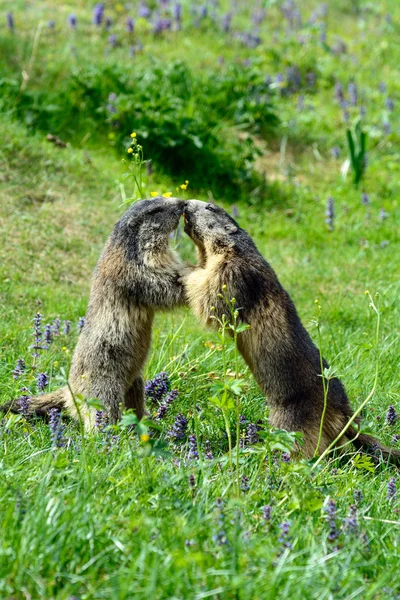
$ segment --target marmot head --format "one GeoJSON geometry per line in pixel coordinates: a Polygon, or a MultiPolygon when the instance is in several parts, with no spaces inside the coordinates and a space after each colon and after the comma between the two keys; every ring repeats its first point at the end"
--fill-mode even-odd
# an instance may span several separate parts
{"type": "Polygon", "coordinates": [[[184,210],[185,232],[195,243],[200,248],[210,247],[215,251],[219,248],[228,248],[233,246],[235,242],[235,234],[239,231],[239,227],[235,220],[231,217],[221,208],[213,204],[195,200],[190,200],[186,202],[184,210]]]}
{"type": "Polygon", "coordinates": [[[149,253],[155,253],[164,252],[168,246],[169,236],[177,227],[184,208],[185,201],[175,198],[156,197],[151,199],[140,200],[128,209],[117,224],[114,231],[114,235],[124,246],[129,247],[131,254],[138,257],[144,252],[149,253]]]}

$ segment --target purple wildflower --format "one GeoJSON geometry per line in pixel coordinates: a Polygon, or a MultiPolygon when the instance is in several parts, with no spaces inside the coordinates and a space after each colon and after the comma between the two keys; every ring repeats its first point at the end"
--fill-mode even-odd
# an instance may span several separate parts
{"type": "Polygon", "coordinates": [[[351,106],[356,106],[357,104],[358,96],[358,92],[356,84],[354,82],[350,82],[348,85],[349,102],[351,106]]]}
{"type": "Polygon", "coordinates": [[[361,490],[357,489],[358,490],[354,490],[353,494],[354,500],[357,505],[360,505],[363,499],[363,495],[361,490]]]}
{"type": "Polygon", "coordinates": [[[83,316],[84,317],[80,317],[77,324],[77,329],[79,333],[81,333],[84,327],[85,323],[85,317],[83,316]]]}
{"type": "Polygon", "coordinates": [[[368,194],[364,192],[361,196],[361,203],[364,205],[369,205],[370,203],[370,199],[368,194]]]}
{"type": "Polygon", "coordinates": [[[187,428],[188,422],[184,415],[180,412],[176,417],[175,421],[171,429],[167,435],[171,438],[175,440],[181,440],[185,437],[187,428]]]}
{"type": "Polygon", "coordinates": [[[290,462],[290,453],[284,452],[281,457],[283,462],[288,463],[290,462]]]}
{"type": "Polygon", "coordinates": [[[267,522],[269,522],[271,519],[272,508],[271,505],[266,505],[262,507],[261,508],[263,519],[267,522]]]}
{"type": "Polygon", "coordinates": [[[213,458],[214,458],[212,453],[210,441],[208,440],[206,440],[206,450],[205,455],[208,460],[213,460],[213,458]]]}
{"type": "Polygon", "coordinates": [[[334,220],[335,216],[334,207],[334,201],[332,197],[329,197],[327,201],[326,210],[325,214],[326,218],[325,221],[328,227],[329,231],[333,232],[334,228],[334,220]]]}
{"type": "Polygon", "coordinates": [[[356,534],[358,533],[359,529],[357,518],[357,506],[355,505],[350,505],[349,508],[348,516],[345,518],[343,522],[345,531],[351,534],[357,535],[356,534]]]}
{"type": "Polygon", "coordinates": [[[12,32],[14,32],[15,27],[14,16],[13,18],[13,13],[9,12],[8,12],[6,16],[6,20],[8,29],[12,32]]]}
{"type": "Polygon", "coordinates": [[[134,21],[133,19],[129,17],[126,21],[126,31],[129,33],[133,33],[134,31],[134,21]]]}
{"type": "Polygon", "coordinates": [[[341,106],[344,104],[345,100],[343,88],[342,84],[338,81],[336,81],[335,86],[335,97],[339,105],[341,106]]]}
{"type": "Polygon", "coordinates": [[[181,27],[182,17],[182,4],[179,2],[177,2],[174,6],[173,12],[174,18],[179,28],[181,27]]]}
{"type": "Polygon", "coordinates": [[[52,446],[55,447],[60,447],[64,445],[63,440],[63,434],[64,428],[61,421],[61,412],[56,408],[52,408],[49,412],[49,427],[51,436],[52,446]]]}
{"type": "Polygon", "coordinates": [[[30,397],[26,395],[22,395],[19,399],[19,412],[26,418],[29,414],[29,406],[31,401],[30,397]]]}
{"type": "Polygon", "coordinates": [[[50,323],[49,323],[44,326],[44,340],[47,345],[47,347],[50,345],[53,340],[53,334],[52,327],[50,323]]]}
{"type": "Polygon", "coordinates": [[[52,326],[53,334],[55,336],[59,335],[61,323],[59,318],[54,319],[52,326]]]}
{"type": "Polygon", "coordinates": [[[103,433],[106,427],[108,426],[109,422],[108,415],[106,411],[102,410],[96,410],[95,422],[95,426],[98,428],[99,432],[103,433]]]}
{"type": "Polygon", "coordinates": [[[239,211],[237,206],[236,204],[232,206],[232,217],[236,219],[237,218],[239,217],[239,211]]]}
{"type": "Polygon", "coordinates": [[[160,372],[152,379],[146,382],[145,387],[145,393],[148,398],[155,402],[161,402],[163,398],[168,392],[170,385],[168,374],[165,372],[160,372]]]}
{"type": "Polygon", "coordinates": [[[147,19],[150,17],[151,13],[150,9],[148,7],[145,3],[142,3],[139,8],[138,15],[139,13],[139,17],[147,19]]]}
{"type": "Polygon", "coordinates": [[[231,28],[232,17],[232,13],[230,12],[229,12],[224,15],[223,15],[221,24],[223,32],[228,34],[231,28]]]}
{"type": "Polygon", "coordinates": [[[19,378],[26,369],[26,364],[24,360],[25,359],[19,358],[15,367],[12,371],[13,378],[16,380],[19,378]]]}
{"type": "Polygon", "coordinates": [[[336,504],[334,500],[330,499],[327,506],[325,508],[330,529],[328,537],[328,541],[332,542],[336,541],[339,536],[339,532],[336,525],[336,504]]]}
{"type": "Polygon", "coordinates": [[[76,29],[77,25],[77,19],[75,14],[70,14],[68,18],[68,23],[72,29],[76,29]]]}
{"type": "Polygon", "coordinates": [[[395,106],[394,103],[393,99],[388,97],[386,100],[386,107],[389,111],[393,111],[395,106]]]}
{"type": "Polygon", "coordinates": [[[112,19],[109,17],[107,17],[105,21],[105,28],[108,32],[111,29],[112,25],[112,19]]]}
{"type": "Polygon", "coordinates": [[[47,25],[49,29],[54,29],[56,24],[54,19],[48,21],[47,25]]]}
{"type": "Polygon", "coordinates": [[[392,437],[391,443],[394,444],[396,444],[400,439],[400,435],[398,434],[394,434],[392,437]]]}
{"type": "Polygon", "coordinates": [[[278,552],[278,556],[280,556],[284,553],[285,549],[289,549],[293,547],[292,546],[290,539],[289,533],[291,525],[291,521],[286,521],[282,523],[278,525],[278,526],[281,531],[281,533],[278,539],[279,543],[280,541],[281,546],[278,552]]]}
{"type": "Polygon", "coordinates": [[[97,26],[98,27],[102,24],[104,13],[104,4],[102,3],[97,3],[94,8],[93,11],[93,24],[97,26]]]}
{"type": "Polygon", "coordinates": [[[47,386],[48,386],[49,380],[48,376],[47,374],[42,372],[37,375],[37,386],[38,390],[43,391],[44,391],[47,386]]]}
{"type": "Polygon", "coordinates": [[[336,159],[340,157],[340,148],[338,146],[334,146],[331,150],[332,157],[336,159]]]}
{"type": "Polygon", "coordinates": [[[249,423],[247,426],[246,435],[246,442],[248,445],[252,445],[257,443],[259,442],[258,429],[257,425],[253,423],[249,423]]]}
{"type": "Polygon", "coordinates": [[[386,421],[388,424],[389,425],[393,426],[396,422],[398,418],[398,415],[394,407],[393,405],[389,406],[386,416],[386,421]]]}
{"type": "Polygon", "coordinates": [[[397,490],[396,481],[396,477],[395,479],[394,477],[390,479],[387,485],[387,496],[388,500],[392,500],[396,495],[397,490]]]}
{"type": "Polygon", "coordinates": [[[380,82],[379,87],[379,89],[381,93],[385,93],[387,89],[387,87],[385,83],[384,82],[380,82]]]}
{"type": "Polygon", "coordinates": [[[225,530],[225,516],[224,509],[225,503],[221,498],[217,498],[216,502],[217,514],[217,533],[213,536],[213,540],[219,545],[226,545],[228,542],[227,536],[225,530]]]}
{"type": "Polygon", "coordinates": [[[197,439],[195,434],[190,434],[188,440],[188,448],[189,446],[188,455],[188,460],[197,460],[199,457],[197,445],[197,439]]]}
{"type": "Polygon", "coordinates": [[[241,480],[240,487],[243,492],[246,492],[250,490],[249,479],[249,477],[247,476],[243,476],[241,480]]]}
{"type": "Polygon", "coordinates": [[[166,415],[168,410],[168,405],[164,403],[161,403],[155,417],[156,420],[160,420],[164,418],[165,418],[166,415]]]}
{"type": "Polygon", "coordinates": [[[68,335],[71,331],[71,321],[69,320],[64,320],[64,324],[63,331],[65,335],[68,335]]]}
{"type": "Polygon", "coordinates": [[[381,208],[379,212],[379,219],[383,221],[390,215],[384,210],[386,209],[382,208],[381,208]]]}

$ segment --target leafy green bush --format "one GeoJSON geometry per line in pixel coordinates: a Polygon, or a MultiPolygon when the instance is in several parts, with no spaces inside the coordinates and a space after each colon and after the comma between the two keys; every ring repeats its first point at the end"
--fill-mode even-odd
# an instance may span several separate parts
{"type": "Polygon", "coordinates": [[[124,69],[120,65],[103,63],[74,67],[65,75],[54,67],[41,73],[34,83],[21,91],[19,77],[9,75],[1,80],[2,106],[30,128],[58,135],[65,140],[77,144],[90,136],[91,143],[102,142],[113,145],[120,154],[126,151],[130,133],[135,130],[145,147],[146,156],[150,157],[166,171],[177,177],[187,177],[190,172],[191,184],[197,188],[209,188],[218,193],[234,191],[237,198],[237,186],[244,185],[247,190],[260,184],[252,166],[258,153],[252,134],[271,132],[278,122],[270,104],[268,86],[257,72],[243,66],[228,66],[218,70],[194,75],[185,62],[177,61],[167,64],[152,60],[150,64],[137,66],[133,71],[124,69]]]}

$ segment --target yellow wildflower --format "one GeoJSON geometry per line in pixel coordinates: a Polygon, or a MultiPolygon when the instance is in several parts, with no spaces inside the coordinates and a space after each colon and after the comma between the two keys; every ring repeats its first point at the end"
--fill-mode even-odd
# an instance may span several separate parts
{"type": "Polygon", "coordinates": [[[185,184],[181,184],[180,187],[182,190],[186,190],[187,189],[187,185],[185,184]]]}
{"type": "Polygon", "coordinates": [[[130,135],[131,138],[136,138],[137,136],[136,132],[132,132],[130,135]]]}
{"type": "Polygon", "coordinates": [[[172,192],[165,192],[162,195],[164,196],[162,197],[169,198],[172,196],[172,192]]]}
{"type": "Polygon", "coordinates": [[[130,147],[131,148],[128,148],[127,152],[130,153],[134,152],[132,151],[134,150],[130,147]]]}
{"type": "Polygon", "coordinates": [[[148,442],[150,440],[150,436],[148,434],[144,433],[140,435],[140,440],[143,442],[148,442]]]}
{"type": "Polygon", "coordinates": [[[157,191],[153,192],[152,192],[149,194],[153,197],[155,197],[159,196],[159,192],[157,191]]]}

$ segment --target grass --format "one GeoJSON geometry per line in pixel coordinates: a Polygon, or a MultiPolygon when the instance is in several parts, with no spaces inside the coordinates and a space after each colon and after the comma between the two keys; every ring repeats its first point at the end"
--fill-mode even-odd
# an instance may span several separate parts
{"type": "MultiPolygon", "coordinates": [[[[207,199],[210,193],[229,210],[235,203],[240,224],[249,231],[291,295],[310,333],[318,339],[313,320],[318,313],[324,354],[345,384],[354,407],[359,406],[371,390],[379,358],[378,388],[364,411],[364,425],[388,445],[400,430],[399,422],[391,426],[384,419],[389,406],[399,407],[398,361],[399,357],[399,162],[398,3],[388,0],[373,4],[338,2],[315,25],[308,22],[316,2],[301,2],[303,28],[290,33],[277,3],[270,3],[259,33],[264,42],[251,50],[231,34],[222,35],[212,19],[203,20],[197,30],[184,17],[182,32],[155,37],[138,21],[135,43],[143,42],[143,53],[128,59],[127,41],[104,56],[108,35],[90,25],[92,6],[84,2],[38,3],[34,11],[24,3],[5,0],[0,18],[13,9],[15,33],[0,29],[0,43],[10,60],[1,63],[0,232],[1,237],[0,362],[1,402],[20,395],[22,385],[36,393],[35,374],[31,368],[32,319],[37,310],[44,314],[43,323],[69,319],[73,326],[70,334],[61,333],[41,355],[36,370],[49,373],[51,390],[63,383],[78,334],[75,323],[85,313],[92,270],[111,228],[124,210],[123,197],[133,193],[121,159],[131,126],[136,128],[147,158],[154,159],[154,173],[145,179],[146,191],[174,191],[186,178],[191,182],[186,196],[207,199]],[[90,70],[96,71],[96,86],[107,80],[106,73],[134,73],[183,59],[194,89],[183,111],[193,110],[194,123],[206,123],[209,108],[223,152],[236,151],[231,164],[219,153],[212,153],[213,170],[224,175],[222,181],[205,180],[166,161],[139,132],[158,120],[155,113],[126,122],[115,140],[103,103],[114,89],[104,87],[94,110],[78,109],[73,120],[72,77],[90,70]],[[347,84],[354,79],[360,95],[356,106],[349,108],[352,127],[363,104],[367,108],[363,126],[368,135],[368,166],[358,189],[340,172],[347,155],[345,122],[334,96],[334,80],[341,81],[348,99],[347,84]],[[231,62],[238,65],[249,58],[245,82],[271,76],[270,105],[280,124],[265,128],[252,92],[243,85],[237,93],[221,82],[231,62]],[[26,88],[31,104],[20,107],[17,98],[22,68],[27,68],[38,21],[57,20],[56,32],[43,29],[26,88]],[[311,70],[317,74],[317,86],[286,92],[275,76],[295,64],[303,75],[311,70]],[[260,150],[249,159],[247,177],[225,176],[232,164],[238,169],[247,152],[244,139],[260,150]],[[381,321],[379,344],[375,344],[376,316],[364,291],[369,290],[379,309],[381,321]],[[334,198],[334,231],[324,223],[327,197],[334,198]],[[21,378],[14,381],[11,372],[20,356],[29,366],[21,378]],[[332,51],[337,34],[346,42],[348,52],[336,54],[332,51]],[[62,149],[45,140],[50,132],[70,144],[62,149]],[[72,33],[65,24],[69,13],[77,13],[78,29],[72,33]],[[327,43],[320,42],[320,23],[327,21],[327,43]],[[200,83],[206,80],[210,87],[206,106],[200,83]],[[50,95],[61,110],[49,112],[50,95]],[[330,154],[336,145],[342,150],[339,159],[330,154]],[[394,110],[387,110],[386,97],[394,99],[394,110]],[[221,56],[227,65],[219,72],[216,65],[221,56]],[[361,203],[361,193],[368,193],[370,204],[361,203]],[[382,127],[387,119],[392,126],[389,134],[382,127]],[[301,46],[298,36],[311,37],[301,46]],[[226,98],[232,102],[224,115],[226,98]]],[[[266,401],[241,361],[244,384],[241,396],[242,438],[249,424],[263,419],[265,439],[240,451],[239,470],[229,468],[224,417],[212,400],[212,387],[224,377],[219,335],[202,330],[186,309],[157,316],[146,377],[166,369],[178,396],[152,437],[160,446],[157,457],[148,442],[124,428],[82,438],[76,424],[63,419],[65,447],[54,448],[47,423],[5,418],[0,425],[1,481],[0,598],[9,599],[210,598],[231,599],[303,598],[376,600],[399,597],[399,496],[388,498],[388,483],[399,476],[396,468],[363,460],[349,447],[343,457],[330,456],[314,469],[312,463],[281,460],[287,437],[268,433],[266,401]],[[166,436],[180,411],[189,419],[185,439],[176,443],[166,436]],[[188,460],[189,435],[196,432],[200,459],[188,460]],[[357,506],[357,528],[349,518],[352,504],[357,506]],[[270,521],[263,517],[262,506],[272,506],[270,521]],[[204,456],[208,439],[214,458],[204,456]]],[[[233,30],[249,31],[252,5],[233,18],[233,30]]],[[[122,40],[125,13],[115,4],[107,8],[122,40]]],[[[194,258],[192,243],[183,236],[174,241],[183,257],[194,258]]],[[[198,150],[199,172],[207,174],[210,157],[207,144],[198,150]]],[[[160,128],[159,147],[167,147],[177,134],[160,128]]],[[[235,415],[232,409],[227,416],[235,442],[235,415]]],[[[234,349],[228,347],[228,367],[234,369],[234,349]]],[[[159,407],[148,404],[153,417],[159,407]]]]}

